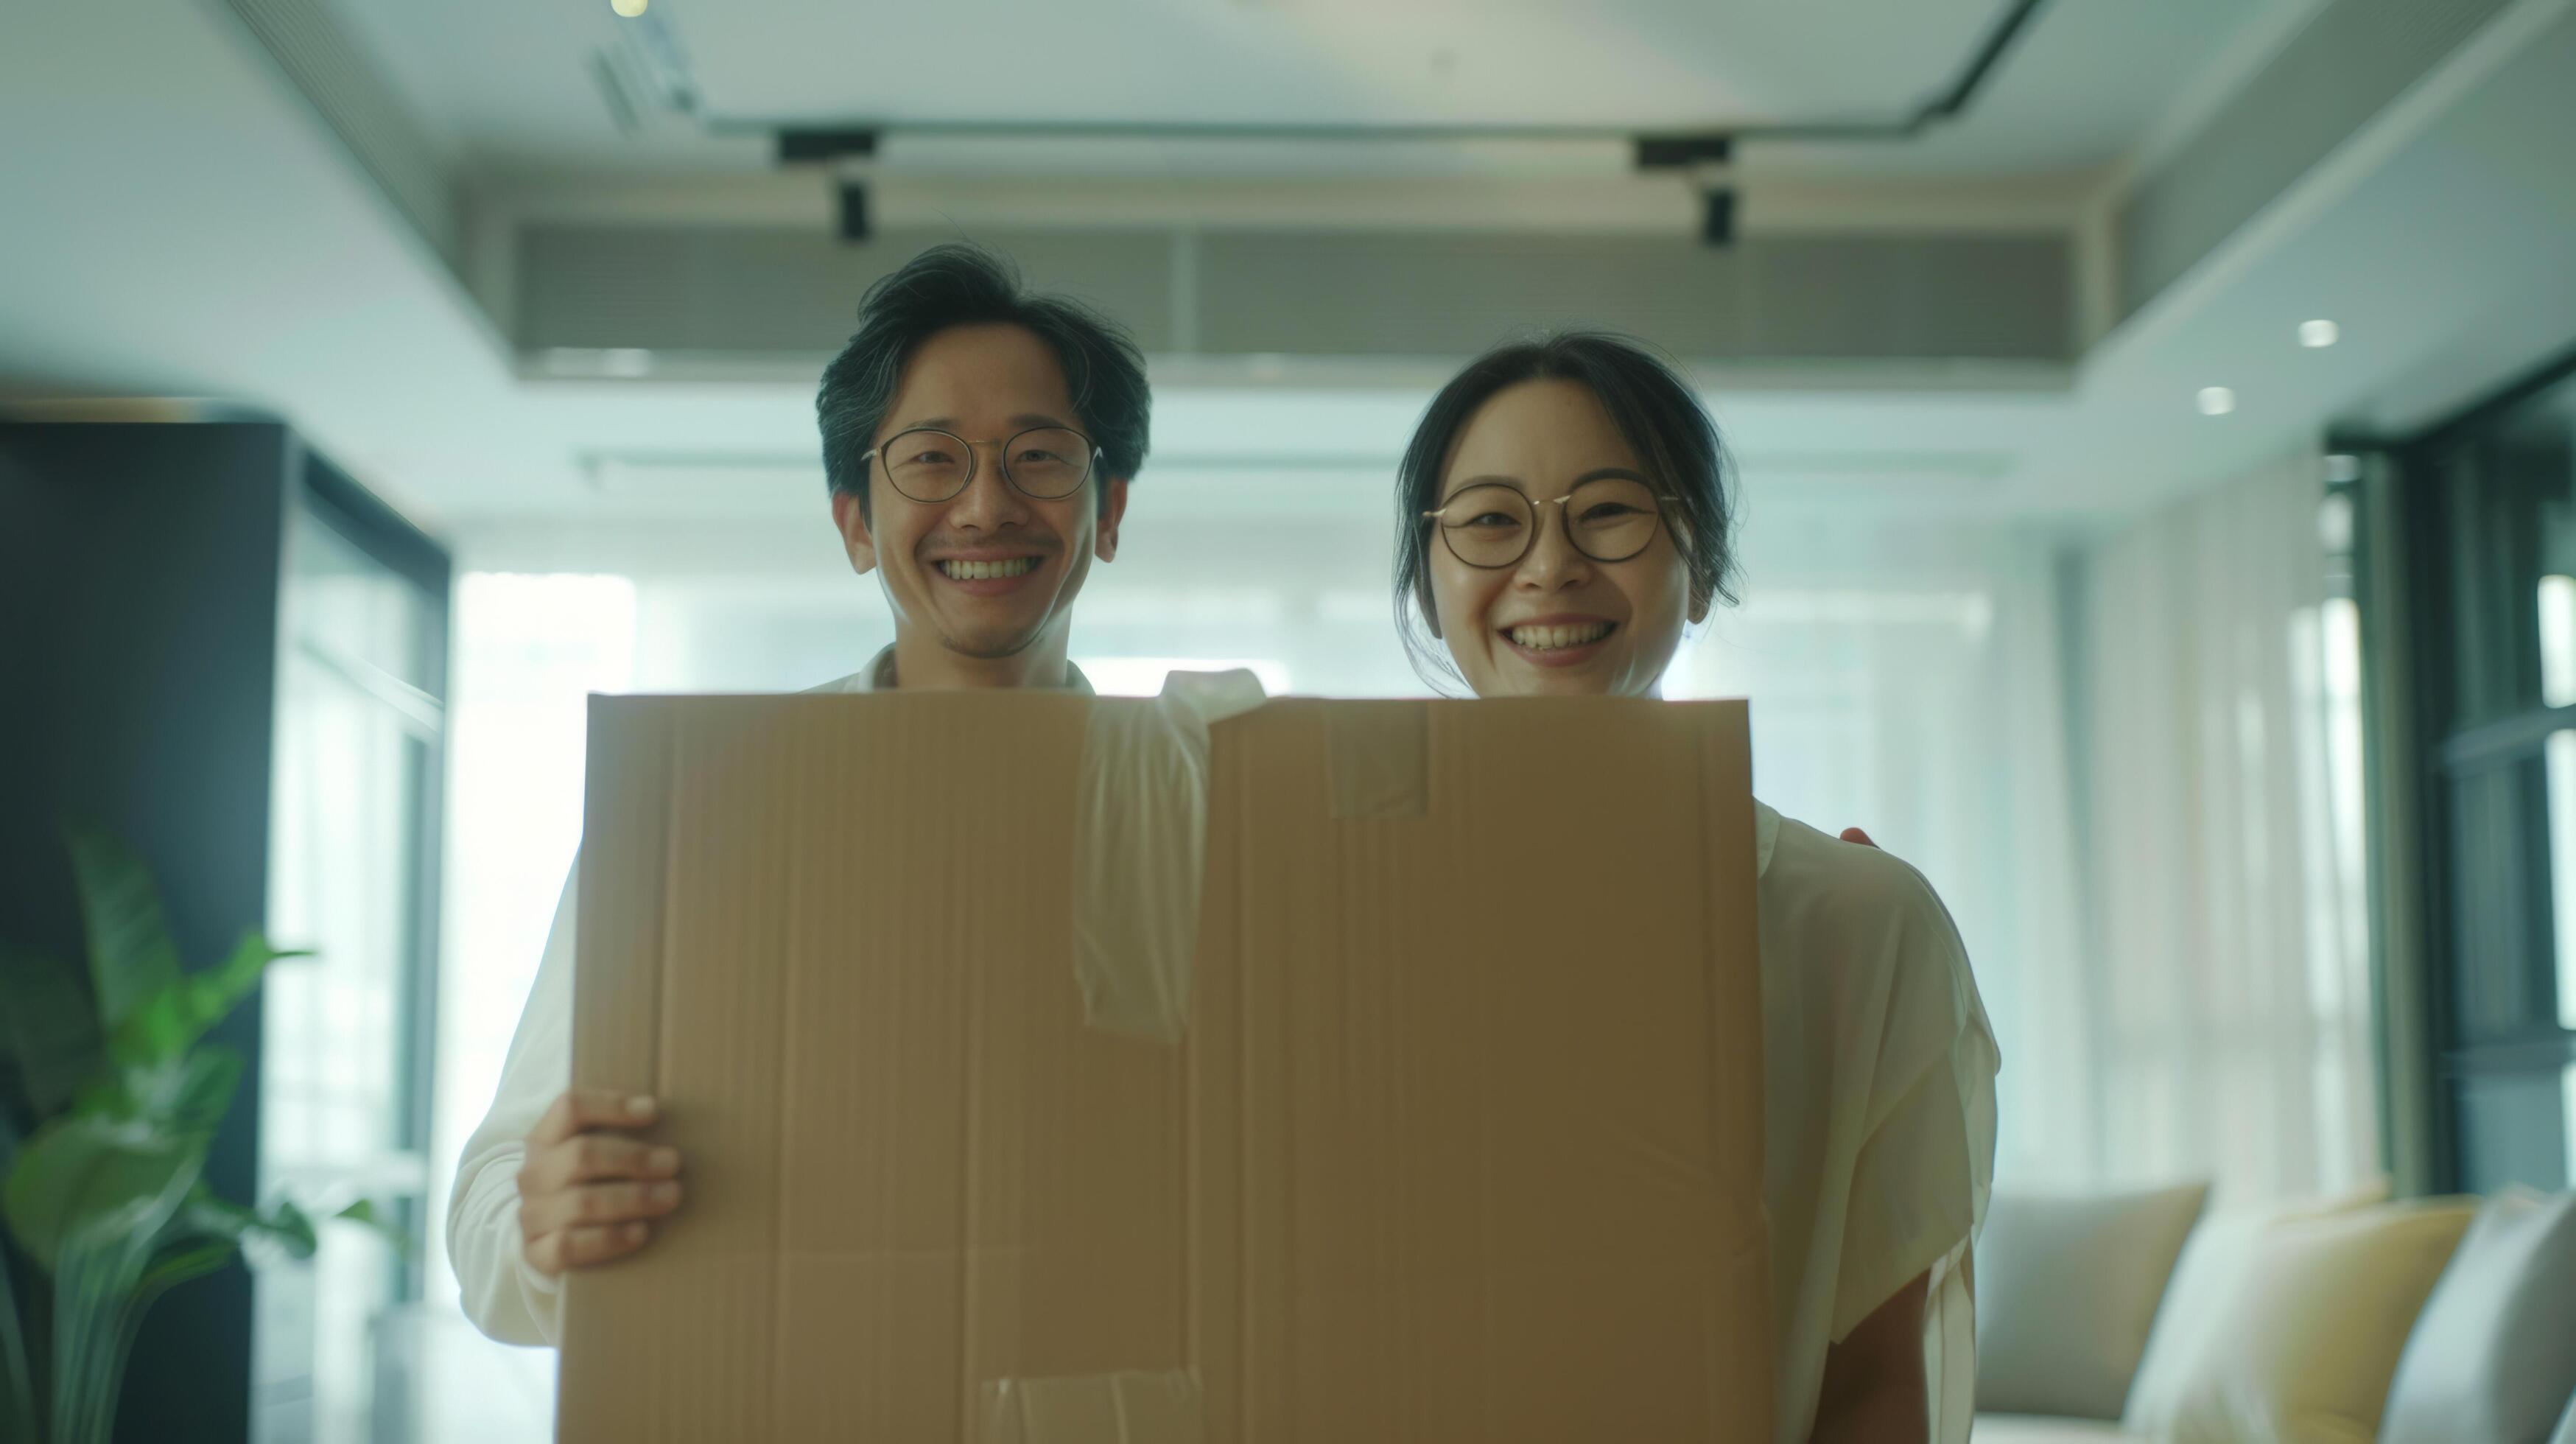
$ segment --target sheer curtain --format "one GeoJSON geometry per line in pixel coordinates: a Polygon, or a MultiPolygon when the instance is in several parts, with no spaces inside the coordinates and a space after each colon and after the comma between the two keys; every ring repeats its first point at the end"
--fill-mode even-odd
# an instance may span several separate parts
{"type": "Polygon", "coordinates": [[[2044,529],[2013,524],[1820,509],[1798,511],[1758,508],[1745,527],[1743,605],[1720,613],[1668,677],[1667,696],[1750,699],[1757,794],[1777,809],[1830,833],[1855,824],[1922,871],[1949,907],[1967,946],[2004,1061],[1998,1087],[1997,1178],[2082,1177],[2087,1118],[2066,1106],[2068,1078],[2091,1066],[2067,1020],[2082,1015],[2078,899],[2064,700],[2060,538],[2044,529]]]}
{"type": "Polygon", "coordinates": [[[2002,1187],[2095,1189],[2202,1176],[2244,1199],[2342,1188],[2379,1171],[2365,930],[2356,614],[2334,586],[2315,457],[2296,457],[2083,546],[2046,527],[1827,511],[1757,513],[1746,527],[1744,605],[1716,618],[1675,668],[1668,694],[1751,698],[1757,791],[1778,809],[1830,831],[1857,824],[1926,873],[1959,922],[2001,1048],[1997,1178],[2002,1187]]]}
{"type": "Polygon", "coordinates": [[[2089,850],[2090,928],[2084,1021],[2093,1068],[2067,1075],[2093,1125],[2083,1173],[2107,1181],[2213,1177],[2233,1197],[2258,1198],[2343,1188],[2378,1172],[2362,886],[2356,636],[2351,603],[2330,593],[2316,458],[2304,455],[2149,517],[2089,554],[2079,594],[2083,662],[2076,731],[2089,850]]]}

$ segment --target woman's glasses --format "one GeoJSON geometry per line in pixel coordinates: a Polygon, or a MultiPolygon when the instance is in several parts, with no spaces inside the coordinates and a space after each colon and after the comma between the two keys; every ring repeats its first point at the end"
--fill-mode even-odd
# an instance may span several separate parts
{"type": "Polygon", "coordinates": [[[1422,515],[1438,526],[1446,545],[1461,562],[1484,570],[1515,566],[1535,543],[1540,508],[1561,504],[1567,537],[1578,553],[1604,564],[1634,558],[1649,546],[1662,519],[1661,502],[1682,499],[1653,492],[1644,482],[1628,477],[1595,477],[1562,496],[1535,501],[1517,487],[1499,482],[1482,482],[1459,489],[1439,508],[1422,515]]]}
{"type": "Polygon", "coordinates": [[[863,465],[880,459],[887,478],[901,495],[922,503],[944,502],[960,494],[976,475],[978,445],[998,445],[999,464],[1006,482],[1024,495],[1041,500],[1061,499],[1075,493],[1088,477],[1099,452],[1087,436],[1066,427],[1040,427],[1022,431],[999,443],[973,443],[939,428],[919,428],[903,431],[860,459],[863,465]]]}

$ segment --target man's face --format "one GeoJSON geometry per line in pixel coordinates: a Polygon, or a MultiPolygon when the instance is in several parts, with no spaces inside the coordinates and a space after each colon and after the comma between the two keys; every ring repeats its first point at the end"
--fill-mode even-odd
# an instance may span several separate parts
{"type": "Polygon", "coordinates": [[[835,496],[834,513],[857,571],[877,570],[900,632],[927,632],[951,652],[984,660],[1010,657],[1049,637],[1061,640],[1069,630],[1071,608],[1094,558],[1112,560],[1128,482],[1098,471],[1068,497],[1034,500],[1005,481],[1001,446],[1015,434],[1037,427],[1081,428],[1056,356],[1037,336],[1015,324],[961,325],[936,333],[913,349],[872,445],[880,447],[908,429],[933,426],[972,444],[975,474],[962,491],[943,502],[916,502],[889,483],[884,457],[868,466],[869,514],[863,518],[853,496],[835,496]]]}

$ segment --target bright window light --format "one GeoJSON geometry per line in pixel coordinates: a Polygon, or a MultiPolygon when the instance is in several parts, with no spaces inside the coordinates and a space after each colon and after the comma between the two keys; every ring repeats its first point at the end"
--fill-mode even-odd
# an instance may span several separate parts
{"type": "Polygon", "coordinates": [[[2567,1137],[2567,1157],[2576,1161],[2576,1066],[2569,1066],[2562,1075],[2562,1095],[2563,1115],[2567,1137]]]}
{"type": "Polygon", "coordinates": [[[2313,319],[2301,323],[2297,332],[2300,345],[2310,349],[2321,349],[2335,345],[2340,337],[2339,327],[2336,322],[2326,319],[2313,319]]]}
{"type": "Polygon", "coordinates": [[[2202,415],[2215,417],[2231,413],[2236,409],[2237,398],[2232,389],[2222,386],[2212,386],[2201,389],[2197,394],[2197,406],[2202,415]]]}
{"type": "Polygon", "coordinates": [[[2551,882],[2555,920],[2555,963],[2560,1027],[2576,1029],[2576,729],[2551,732],[2545,742],[2544,769],[2549,821],[2551,882]]]}
{"type": "Polygon", "coordinates": [[[1110,656],[1074,658],[1073,662],[1089,680],[1098,694],[1112,696],[1147,697],[1160,695],[1167,674],[1174,671],[1219,672],[1238,669],[1253,671],[1268,695],[1281,696],[1291,692],[1289,668],[1276,659],[1110,656]]]}
{"type": "Polygon", "coordinates": [[[2538,628],[2541,658],[2543,704],[2552,707],[2576,705],[2576,577],[2552,574],[2540,577],[2537,588],[2538,628]]]}
{"type": "Polygon", "coordinates": [[[643,15],[648,7],[649,0],[610,0],[611,10],[620,17],[633,18],[643,15]]]}

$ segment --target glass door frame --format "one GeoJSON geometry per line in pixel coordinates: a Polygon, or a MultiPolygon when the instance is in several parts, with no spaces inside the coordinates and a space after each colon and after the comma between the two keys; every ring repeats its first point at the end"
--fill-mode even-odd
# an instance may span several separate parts
{"type": "MultiPolygon", "coordinates": [[[[289,525],[318,525],[419,590],[426,604],[419,687],[443,712],[447,709],[453,566],[447,553],[411,524],[316,453],[306,449],[302,456],[289,525]]],[[[425,1154],[432,1144],[433,1066],[436,1056],[439,938],[447,734],[442,715],[436,744],[426,749],[421,774],[414,782],[419,802],[405,907],[409,922],[402,994],[407,1022],[402,1034],[399,1146],[425,1154]]],[[[397,1301],[414,1303],[424,1295],[427,1211],[439,1201],[424,1198],[404,1202],[401,1221],[416,1246],[404,1258],[397,1301]]]]}
{"type": "MultiPolygon", "coordinates": [[[[2461,976],[2456,947],[2462,892],[2456,872],[2454,783],[2542,757],[2550,734],[2576,727],[2576,705],[2516,705],[2500,716],[2456,719],[2459,621],[2444,466],[2461,448],[2576,378],[2576,349],[2570,349],[2452,416],[2403,437],[2341,437],[2330,448],[2363,458],[2364,485],[2392,488],[2387,507],[2360,509],[2378,523],[2361,531],[2363,547],[2389,553],[2386,567],[2361,566],[2360,576],[2383,578],[2396,594],[2393,606],[2364,608],[2382,627],[2367,643],[2374,667],[2395,667],[2405,686],[2403,717],[2381,716],[2383,737],[2373,742],[2377,791],[2410,790],[2403,807],[2376,796],[2371,810],[2375,829],[2414,819],[2404,846],[2371,850],[2415,859],[2410,877],[2381,879],[2382,886],[2414,889],[2413,935],[2405,940],[2421,966],[2392,969],[2384,953],[2373,971],[2415,1011],[2416,1028],[2389,1034],[2389,1048],[2421,1050],[2430,1056],[2382,1060],[2388,1088],[2413,1095],[2389,1099],[2392,1120],[2412,1120],[2426,1177],[2409,1178],[2405,1146],[2395,1148],[2400,1181],[2436,1193],[2458,1192],[2469,1184],[2459,1112],[2461,1088],[2472,1080],[2565,1076],[2576,1069],[2576,1032],[2553,1018],[2530,1017],[2528,1029],[2505,1037],[2466,1037],[2455,1005],[2461,976]]],[[[2570,1139],[2567,1172],[2576,1176],[2576,1139],[2570,1139]]]]}

